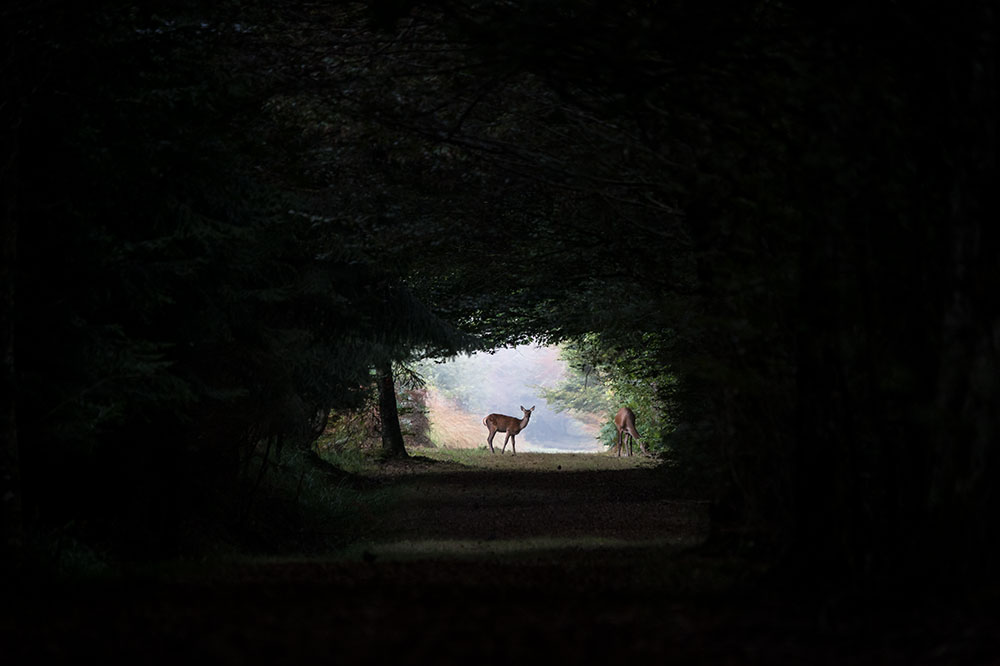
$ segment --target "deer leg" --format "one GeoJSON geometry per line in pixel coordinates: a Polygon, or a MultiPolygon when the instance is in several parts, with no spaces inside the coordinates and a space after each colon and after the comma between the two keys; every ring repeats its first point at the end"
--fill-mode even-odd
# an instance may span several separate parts
{"type": "Polygon", "coordinates": [[[633,454],[633,438],[631,434],[627,434],[628,450],[628,454],[627,454],[630,458],[633,454]]]}
{"type": "Polygon", "coordinates": [[[488,437],[488,443],[491,453],[495,453],[493,445],[493,439],[496,433],[496,429],[490,429],[488,437]]]}
{"type": "Polygon", "coordinates": [[[622,431],[618,431],[617,436],[617,456],[620,457],[623,443],[622,436],[622,431]]]}
{"type": "Polygon", "coordinates": [[[505,451],[508,442],[511,438],[513,436],[509,433],[507,433],[502,450],[501,455],[502,453],[502,456],[505,451]]]}
{"type": "Polygon", "coordinates": [[[513,434],[511,437],[512,452],[512,456],[517,454],[516,453],[516,438],[513,434]]]}

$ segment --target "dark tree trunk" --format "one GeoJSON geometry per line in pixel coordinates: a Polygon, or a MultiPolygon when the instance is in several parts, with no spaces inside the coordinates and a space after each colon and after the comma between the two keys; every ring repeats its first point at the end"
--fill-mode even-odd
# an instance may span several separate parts
{"type": "Polygon", "coordinates": [[[0,271],[0,352],[2,356],[0,375],[0,429],[4,444],[0,452],[0,528],[2,532],[4,560],[18,557],[23,541],[22,512],[16,412],[15,344],[14,335],[15,273],[18,224],[15,215],[15,182],[17,153],[16,138],[16,123],[5,113],[2,119],[4,123],[4,143],[0,157],[3,161],[0,185],[0,195],[3,207],[1,224],[0,271]]]}
{"type": "Polygon", "coordinates": [[[949,111],[951,135],[944,158],[953,168],[951,187],[951,217],[952,241],[947,309],[944,316],[937,410],[943,418],[933,445],[929,509],[938,539],[927,547],[937,549],[937,561],[946,564],[955,560],[974,565],[974,570],[993,572],[1000,539],[1000,494],[995,490],[1000,477],[1000,321],[998,258],[1000,254],[995,187],[998,176],[997,116],[1000,103],[997,93],[997,50],[995,44],[996,17],[985,2],[967,8],[968,38],[956,52],[951,65],[949,111]]]}
{"type": "Polygon", "coordinates": [[[828,221],[815,222],[803,244],[800,270],[797,357],[793,498],[792,552],[798,563],[808,567],[817,566],[840,569],[845,566],[844,540],[850,536],[841,533],[844,512],[842,486],[846,480],[840,467],[843,463],[847,415],[841,385],[841,360],[838,356],[840,324],[836,310],[838,304],[835,280],[837,249],[833,235],[826,232],[828,221]]]}
{"type": "Polygon", "coordinates": [[[391,363],[380,363],[376,368],[379,397],[379,410],[382,427],[382,454],[384,458],[408,457],[404,443],[399,421],[394,381],[392,372],[391,363]]]}

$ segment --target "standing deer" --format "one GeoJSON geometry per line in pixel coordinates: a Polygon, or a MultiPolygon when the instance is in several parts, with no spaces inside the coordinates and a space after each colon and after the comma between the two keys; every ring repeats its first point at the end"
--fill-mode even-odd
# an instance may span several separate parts
{"type": "Polygon", "coordinates": [[[633,439],[641,443],[641,439],[635,427],[635,414],[629,407],[622,407],[616,415],[614,420],[617,430],[617,438],[618,456],[620,457],[624,442],[623,438],[628,439],[628,456],[632,456],[632,441],[633,439]]]}
{"type": "Polygon", "coordinates": [[[523,430],[528,424],[531,414],[534,410],[535,406],[526,410],[522,405],[520,408],[523,413],[523,418],[519,419],[514,417],[493,413],[483,418],[483,424],[489,429],[488,442],[491,452],[495,452],[493,445],[493,439],[497,431],[507,433],[501,453],[504,454],[508,439],[512,446],[512,455],[516,455],[516,443],[515,436],[523,430]]]}

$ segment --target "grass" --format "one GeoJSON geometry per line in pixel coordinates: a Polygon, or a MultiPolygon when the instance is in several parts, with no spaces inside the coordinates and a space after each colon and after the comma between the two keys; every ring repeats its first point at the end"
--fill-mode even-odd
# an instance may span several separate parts
{"type": "Polygon", "coordinates": [[[571,550],[578,558],[587,552],[597,558],[604,558],[603,553],[619,553],[625,550],[671,552],[691,545],[690,539],[684,537],[651,539],[642,541],[618,539],[593,535],[579,537],[561,537],[553,536],[504,539],[408,539],[376,543],[358,542],[338,552],[337,557],[344,560],[356,560],[377,554],[378,561],[408,561],[433,559],[440,560],[523,557],[534,560],[547,556],[558,559],[571,550]]]}
{"type": "Polygon", "coordinates": [[[464,449],[477,449],[485,439],[486,432],[481,422],[482,417],[469,413],[453,401],[443,396],[437,391],[428,391],[427,396],[427,406],[429,413],[429,429],[428,436],[432,444],[437,448],[464,449]]]}
{"type": "Polygon", "coordinates": [[[641,456],[623,457],[612,456],[605,453],[519,453],[515,456],[511,454],[491,453],[485,448],[472,449],[434,448],[418,450],[414,455],[434,461],[460,464],[464,467],[485,470],[536,471],[581,471],[614,470],[637,467],[652,467],[659,463],[653,458],[641,456]]]}
{"type": "Polygon", "coordinates": [[[349,474],[364,475],[371,472],[377,465],[377,459],[372,451],[353,447],[345,447],[339,450],[332,448],[325,448],[321,446],[316,446],[321,458],[335,467],[349,474]]]}

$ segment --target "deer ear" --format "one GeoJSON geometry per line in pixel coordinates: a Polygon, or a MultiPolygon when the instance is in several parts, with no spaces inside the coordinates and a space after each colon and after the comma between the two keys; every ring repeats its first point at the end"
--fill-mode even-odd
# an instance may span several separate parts
{"type": "Polygon", "coordinates": [[[529,408],[531,409],[526,411],[533,412],[535,410],[535,406],[532,406],[532,408],[529,408]]]}
{"type": "Polygon", "coordinates": [[[523,407],[523,405],[520,406],[520,407],[520,409],[523,411],[529,411],[527,410],[523,407]]]}

